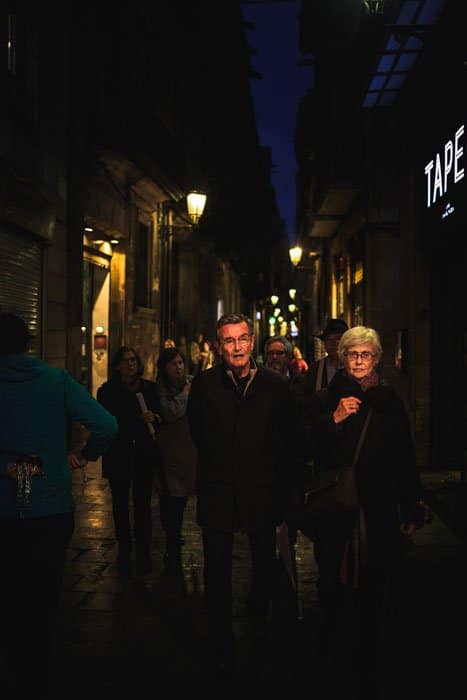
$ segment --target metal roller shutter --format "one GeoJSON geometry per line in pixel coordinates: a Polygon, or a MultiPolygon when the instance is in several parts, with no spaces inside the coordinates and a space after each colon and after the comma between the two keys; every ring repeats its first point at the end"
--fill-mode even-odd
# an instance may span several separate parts
{"type": "Polygon", "coordinates": [[[31,237],[18,233],[13,233],[0,227],[0,309],[4,312],[16,313],[25,320],[33,337],[30,353],[39,357],[41,353],[42,276],[42,266],[43,248],[41,244],[31,237]]]}

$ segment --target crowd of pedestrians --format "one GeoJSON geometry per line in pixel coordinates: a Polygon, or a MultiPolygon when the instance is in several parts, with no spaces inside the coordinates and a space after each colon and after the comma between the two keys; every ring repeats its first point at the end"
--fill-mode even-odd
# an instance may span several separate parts
{"type": "Polygon", "coordinates": [[[385,624],[390,608],[392,587],[408,540],[421,524],[421,487],[416,467],[414,446],[404,404],[379,371],[383,350],[377,330],[363,326],[348,327],[343,319],[330,319],[321,335],[325,356],[307,364],[298,347],[281,335],[267,338],[261,364],[253,356],[256,342],[250,317],[232,312],[217,320],[215,341],[211,343],[199,332],[190,349],[189,363],[172,339],[167,339],[159,355],[156,378],[147,379],[137,349],[122,345],[110,362],[110,378],[98,390],[96,400],[64,370],[54,369],[27,354],[29,335],[25,322],[11,314],[0,314],[0,532],[5,568],[0,580],[0,590],[9,602],[0,630],[0,655],[5,686],[13,690],[26,654],[28,667],[40,675],[41,690],[47,689],[47,668],[65,554],[73,531],[72,470],[102,456],[102,476],[109,480],[120,576],[132,576],[134,547],[136,576],[151,573],[152,523],[151,498],[157,492],[167,562],[179,560],[183,543],[183,519],[189,496],[196,497],[197,521],[202,536],[204,563],[204,590],[213,673],[236,673],[236,644],[232,616],[232,557],[235,534],[244,532],[249,543],[251,567],[247,612],[252,619],[265,624],[271,612],[275,579],[281,566],[286,566],[294,593],[294,549],[299,529],[312,541],[319,572],[318,590],[323,622],[320,643],[337,693],[360,699],[378,698],[378,675],[384,655],[385,624]],[[325,513],[311,509],[314,479],[351,465],[353,458],[357,502],[325,513]],[[69,421],[77,421],[89,430],[85,446],[71,450],[69,444],[69,421]]]}

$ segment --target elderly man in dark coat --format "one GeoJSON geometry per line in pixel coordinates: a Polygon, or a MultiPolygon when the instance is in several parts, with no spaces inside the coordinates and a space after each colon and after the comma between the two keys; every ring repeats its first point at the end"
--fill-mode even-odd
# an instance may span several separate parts
{"type": "Polygon", "coordinates": [[[252,357],[254,340],[252,320],[242,314],[226,314],[217,321],[218,346],[222,362],[197,376],[193,381],[188,403],[188,417],[193,437],[198,449],[197,482],[197,519],[203,533],[205,590],[210,635],[219,668],[234,666],[235,648],[232,626],[232,551],[235,531],[247,533],[251,552],[252,582],[248,599],[248,610],[251,615],[266,617],[270,603],[275,565],[275,528],[284,518],[284,495],[288,486],[287,455],[290,416],[288,387],[278,373],[257,365],[252,357]]]}

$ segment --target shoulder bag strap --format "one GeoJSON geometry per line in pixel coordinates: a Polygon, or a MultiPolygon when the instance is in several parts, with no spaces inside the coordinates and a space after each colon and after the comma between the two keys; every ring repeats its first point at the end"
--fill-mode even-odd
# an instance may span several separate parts
{"type": "Polygon", "coordinates": [[[372,408],[370,407],[367,414],[362,430],[359,437],[351,467],[355,467],[359,457],[361,449],[368,426],[372,413],[372,408]]]}

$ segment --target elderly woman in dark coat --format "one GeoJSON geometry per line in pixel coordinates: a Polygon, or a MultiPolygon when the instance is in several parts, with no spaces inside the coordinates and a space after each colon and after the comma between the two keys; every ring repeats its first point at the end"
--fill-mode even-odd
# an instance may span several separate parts
{"type": "Polygon", "coordinates": [[[182,535],[183,518],[189,496],[194,494],[196,451],[191,435],[186,414],[187,403],[192,377],[186,373],[184,357],[177,348],[166,348],[161,353],[157,363],[158,371],[156,382],[156,388],[160,408],[161,422],[158,438],[160,453],[162,474],[159,494],[161,523],[166,535],[166,558],[179,557],[181,546],[184,542],[182,535]]]}
{"type": "Polygon", "coordinates": [[[315,469],[323,471],[351,464],[357,443],[370,407],[372,412],[356,468],[356,478],[360,509],[337,514],[317,516],[314,529],[315,554],[319,569],[318,588],[329,648],[339,657],[339,673],[332,674],[335,679],[349,681],[343,665],[347,660],[349,673],[357,672],[356,682],[361,684],[359,697],[378,698],[376,680],[381,648],[378,643],[384,628],[383,622],[388,612],[389,590],[401,556],[401,541],[412,536],[418,524],[418,502],[421,497],[421,490],[408,418],[402,401],[375,371],[383,353],[378,333],[372,328],[357,326],[346,331],[339,342],[338,355],[344,369],[337,373],[327,387],[314,394],[309,403],[309,420],[314,445],[315,469]]]}

